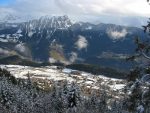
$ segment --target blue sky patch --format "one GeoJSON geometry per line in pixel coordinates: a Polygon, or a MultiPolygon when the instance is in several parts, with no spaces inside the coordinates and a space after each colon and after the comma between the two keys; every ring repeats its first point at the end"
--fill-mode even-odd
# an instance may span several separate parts
{"type": "Polygon", "coordinates": [[[14,1],[15,0],[0,0],[0,5],[8,5],[14,1]]]}

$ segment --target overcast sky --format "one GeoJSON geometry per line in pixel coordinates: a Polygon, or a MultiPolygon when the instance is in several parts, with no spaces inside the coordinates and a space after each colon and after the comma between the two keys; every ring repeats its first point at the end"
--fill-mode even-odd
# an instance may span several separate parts
{"type": "Polygon", "coordinates": [[[76,21],[89,21],[95,23],[103,22],[106,23],[112,23],[124,25],[140,26],[140,25],[144,24],[150,15],[150,5],[145,1],[147,0],[0,0],[0,16],[2,16],[5,14],[9,13],[20,16],[31,15],[34,17],[37,17],[47,15],[67,15],[72,19],[76,21]]]}

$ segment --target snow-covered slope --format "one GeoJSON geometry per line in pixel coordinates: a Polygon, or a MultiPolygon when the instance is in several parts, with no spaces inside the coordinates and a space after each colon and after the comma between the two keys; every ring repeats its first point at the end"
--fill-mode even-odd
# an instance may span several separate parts
{"type": "Polygon", "coordinates": [[[48,80],[58,82],[63,82],[67,81],[68,83],[75,82],[81,86],[82,88],[83,86],[90,89],[96,90],[100,89],[101,86],[104,85],[108,86],[111,90],[115,91],[119,91],[119,92],[124,88],[125,84],[124,85],[125,81],[121,79],[119,79],[109,78],[102,75],[98,75],[98,76],[90,74],[90,73],[83,72],[75,70],[68,69],[66,68],[61,70],[60,68],[59,70],[57,66],[48,66],[39,68],[35,67],[24,66],[16,65],[0,65],[1,68],[4,68],[8,70],[13,75],[17,78],[21,78],[26,79],[28,74],[30,74],[30,77],[36,79],[48,80]]]}

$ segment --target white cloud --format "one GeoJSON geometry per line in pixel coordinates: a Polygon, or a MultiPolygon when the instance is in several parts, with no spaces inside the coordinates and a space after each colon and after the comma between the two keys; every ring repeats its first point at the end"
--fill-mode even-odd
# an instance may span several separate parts
{"type": "Polygon", "coordinates": [[[130,1],[132,0],[55,0],[56,5],[58,5],[61,10],[70,13],[74,12],[77,13],[87,14],[96,15],[102,14],[111,15],[136,15],[148,16],[150,13],[150,7],[146,1],[142,0],[130,1]],[[68,9],[72,9],[73,10],[68,10],[68,9]]]}
{"type": "Polygon", "coordinates": [[[121,31],[119,31],[110,29],[106,31],[108,32],[107,33],[109,37],[115,40],[121,39],[125,37],[128,33],[126,29],[124,29],[121,31]]]}
{"type": "MultiPolygon", "coordinates": [[[[11,5],[4,6],[0,6],[0,13],[2,17],[2,13],[6,12],[9,13],[14,13],[18,15],[24,16],[25,15],[31,15],[35,17],[37,17],[47,15],[62,15],[66,14],[77,20],[83,20],[81,19],[87,20],[91,17],[96,17],[98,22],[98,20],[102,22],[105,21],[105,16],[106,18],[110,18],[110,17],[118,22],[118,18],[134,17],[135,16],[146,17],[150,15],[150,7],[146,0],[135,0],[137,1],[131,0],[15,0],[14,3],[9,4],[11,5]],[[88,17],[88,18],[85,17],[89,16],[88,17]],[[101,17],[103,16],[104,18],[101,17]]],[[[108,21],[108,23],[112,23],[111,19],[107,19],[108,21]]],[[[123,24],[123,22],[120,23],[123,24]]]]}
{"type": "Polygon", "coordinates": [[[4,54],[8,55],[10,52],[7,50],[0,48],[0,54],[4,54]]]}
{"type": "Polygon", "coordinates": [[[69,61],[72,63],[76,61],[78,57],[78,54],[75,52],[71,52],[70,56],[71,54],[69,61]]]}
{"type": "Polygon", "coordinates": [[[15,47],[15,49],[19,51],[19,52],[23,52],[22,53],[26,51],[26,46],[25,48],[24,44],[17,44],[15,47]]]}
{"type": "Polygon", "coordinates": [[[49,59],[50,64],[51,63],[56,63],[57,61],[57,60],[51,57],[49,59]]]}
{"type": "Polygon", "coordinates": [[[78,38],[77,42],[75,44],[78,50],[86,49],[88,45],[88,42],[84,36],[79,35],[78,38]]]}
{"type": "Polygon", "coordinates": [[[41,16],[56,14],[57,16],[57,14],[61,14],[62,13],[55,3],[53,2],[56,0],[37,0],[39,1],[35,0],[17,0],[16,3],[14,3],[11,7],[19,12],[18,13],[18,14],[23,15],[30,15],[38,17],[41,16]]]}
{"type": "Polygon", "coordinates": [[[15,46],[15,50],[26,56],[30,56],[28,57],[32,56],[30,55],[30,51],[26,46],[24,43],[19,43],[21,44],[18,44],[15,46]]]}
{"type": "MultiPolygon", "coordinates": [[[[37,15],[44,14],[49,14],[49,15],[53,13],[56,14],[65,13],[70,14],[74,13],[75,14],[95,14],[118,15],[118,14],[125,15],[123,14],[130,15],[137,15],[148,16],[150,13],[150,7],[146,1],[147,0],[138,0],[134,1],[128,0],[37,0],[17,0],[13,2],[15,3],[5,6],[5,11],[7,8],[7,11],[11,9],[11,11],[15,11],[21,14],[29,14],[29,13],[37,15]]],[[[3,7],[4,9],[4,6],[3,7]]]]}

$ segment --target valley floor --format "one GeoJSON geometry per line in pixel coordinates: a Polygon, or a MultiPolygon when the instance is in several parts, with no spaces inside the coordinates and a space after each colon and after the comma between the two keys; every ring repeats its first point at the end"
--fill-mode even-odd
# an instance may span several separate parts
{"type": "MultiPolygon", "coordinates": [[[[28,76],[27,75],[29,74],[31,79],[39,82],[45,80],[49,82],[51,84],[54,82],[58,84],[63,84],[64,82],[68,82],[66,83],[70,84],[73,82],[76,83],[82,88],[84,93],[87,94],[93,93],[92,92],[92,91],[96,91],[98,92],[101,86],[103,86],[107,87],[107,90],[109,87],[109,90],[120,93],[124,93],[122,91],[125,85],[125,83],[126,81],[122,79],[118,79],[106,77],[102,75],[95,75],[88,73],[75,70],[65,68],[63,69],[58,69],[58,67],[56,66],[35,67],[26,66],[14,65],[0,65],[0,68],[3,68],[9,70],[11,74],[17,78],[26,79],[27,79],[28,76]]],[[[40,82],[39,84],[41,84],[40,82]]]]}

